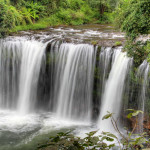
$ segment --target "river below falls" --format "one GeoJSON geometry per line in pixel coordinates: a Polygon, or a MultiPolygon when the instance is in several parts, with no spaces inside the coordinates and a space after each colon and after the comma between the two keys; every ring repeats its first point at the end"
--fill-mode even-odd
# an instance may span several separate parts
{"type": "Polygon", "coordinates": [[[47,113],[38,113],[26,115],[18,115],[18,113],[13,111],[7,110],[2,111],[1,109],[0,114],[0,150],[33,150],[37,148],[38,144],[43,144],[41,143],[47,141],[50,136],[56,135],[56,133],[61,132],[65,132],[71,129],[73,133],[78,136],[84,137],[86,132],[87,134],[89,131],[96,130],[95,126],[88,122],[80,122],[69,120],[62,120],[61,118],[57,118],[54,114],[46,112],[47,113]]]}

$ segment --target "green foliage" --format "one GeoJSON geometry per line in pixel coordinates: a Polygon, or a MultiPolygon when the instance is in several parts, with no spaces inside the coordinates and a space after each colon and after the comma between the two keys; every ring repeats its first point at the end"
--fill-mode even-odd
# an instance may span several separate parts
{"type": "Polygon", "coordinates": [[[109,112],[108,111],[108,114],[104,115],[106,116],[103,116],[102,120],[104,120],[112,117],[113,114],[109,112]]]}
{"type": "Polygon", "coordinates": [[[22,24],[24,25],[29,24],[33,24],[31,17],[30,9],[29,11],[26,7],[22,7],[24,8],[21,8],[20,14],[21,12],[23,19],[23,23],[22,24]]]}
{"type": "Polygon", "coordinates": [[[115,44],[115,46],[122,46],[122,42],[120,41],[116,41],[115,44]]]}
{"type": "MultiPolygon", "coordinates": [[[[48,142],[37,147],[39,148],[36,149],[41,150],[51,149],[71,150],[86,150],[84,149],[93,150],[100,149],[104,150],[108,150],[113,149],[117,145],[119,144],[119,147],[116,148],[122,150],[127,150],[129,149],[134,150],[134,149],[138,150],[142,148],[143,148],[150,143],[149,139],[148,141],[147,138],[147,134],[145,133],[138,134],[134,134],[135,127],[130,133],[128,129],[126,134],[122,134],[118,127],[117,121],[114,119],[113,115],[114,114],[109,112],[103,117],[103,121],[105,119],[109,119],[110,117],[113,126],[117,133],[120,135],[121,139],[119,138],[115,135],[109,132],[102,132],[102,134],[98,135],[94,135],[98,132],[97,131],[93,131],[88,133],[86,133],[86,137],[84,138],[77,137],[71,134],[71,131],[65,133],[61,132],[59,133],[55,136],[49,138],[48,142]],[[114,143],[115,140],[118,141],[118,144],[114,143]],[[122,143],[122,147],[121,145],[122,143]]],[[[129,109],[128,110],[128,111],[132,112],[127,115],[128,118],[136,117],[137,118],[140,113],[144,113],[143,112],[139,110],[129,109]]],[[[135,126],[136,128],[137,123],[136,121],[135,126]]]]}
{"type": "Polygon", "coordinates": [[[110,118],[113,126],[117,133],[120,135],[121,139],[120,141],[116,138],[118,141],[119,146],[121,143],[123,146],[122,148],[120,145],[120,150],[126,150],[130,149],[133,150],[131,149],[135,150],[134,149],[138,150],[142,148],[147,144],[147,145],[150,144],[150,142],[147,138],[148,136],[145,132],[143,133],[138,134],[134,134],[134,132],[137,126],[138,122],[138,115],[142,113],[143,115],[143,111],[139,110],[129,109],[126,110],[132,112],[128,114],[127,117],[128,118],[136,117],[136,121],[134,127],[130,133],[126,127],[126,134],[121,133],[121,132],[118,127],[117,121],[114,119],[113,114],[113,113],[108,112],[108,114],[106,114],[103,118],[103,119],[107,119],[110,118]]]}
{"type": "MultiPolygon", "coordinates": [[[[91,41],[91,44],[95,46],[96,45],[98,44],[98,41],[91,41]]],[[[97,70],[99,69],[95,68],[95,71],[97,75],[97,70]]]]}
{"type": "Polygon", "coordinates": [[[147,43],[145,47],[144,48],[147,54],[149,54],[147,56],[147,60],[150,64],[150,41],[147,41],[147,43]]]}
{"type": "Polygon", "coordinates": [[[77,10],[81,9],[82,6],[85,5],[85,1],[81,0],[64,0],[66,1],[61,1],[60,5],[61,5],[62,8],[67,9],[77,10]]]}
{"type": "Polygon", "coordinates": [[[150,12],[150,1],[148,0],[121,0],[118,9],[116,11],[116,21],[115,19],[116,26],[122,29],[122,31],[125,31],[128,37],[130,37],[131,40],[135,40],[138,35],[141,34],[148,34],[148,33],[150,29],[150,16],[149,18],[150,12]]]}
{"type": "Polygon", "coordinates": [[[4,2],[5,1],[0,1],[0,36],[5,35],[9,30],[10,29],[15,27],[16,25],[20,25],[20,24],[22,21],[22,15],[17,11],[15,7],[11,6],[8,1],[4,2]]]}
{"type": "Polygon", "coordinates": [[[59,133],[55,136],[54,137],[50,137],[49,141],[45,144],[39,146],[38,148],[39,150],[50,149],[72,150],[86,150],[84,149],[94,150],[99,149],[108,150],[115,146],[116,145],[112,144],[113,140],[118,138],[114,135],[108,132],[103,132],[102,135],[100,135],[96,136],[97,131],[93,131],[86,134],[87,136],[84,138],[76,137],[69,132],[71,131],[64,133],[63,132],[59,133]],[[103,141],[110,142],[110,144],[107,144],[103,141]]]}
{"type": "Polygon", "coordinates": [[[143,43],[144,42],[139,41],[135,43],[134,43],[131,41],[127,41],[126,46],[125,44],[124,50],[128,52],[127,53],[129,57],[133,57],[133,62],[134,60],[135,67],[138,67],[147,57],[149,53],[147,53],[149,52],[145,50],[145,46],[147,45],[147,42],[143,43]]]}
{"type": "Polygon", "coordinates": [[[56,14],[58,19],[59,18],[63,24],[74,25],[78,25],[88,23],[91,21],[94,15],[94,13],[90,7],[89,7],[85,1],[81,0],[65,0],[67,1],[62,1],[60,5],[61,6],[58,12],[56,14]]]}
{"type": "Polygon", "coordinates": [[[115,9],[119,0],[90,0],[89,3],[92,8],[95,9],[95,16],[98,20],[97,23],[109,23],[113,22],[114,19],[113,12],[115,9]]]}
{"type": "Polygon", "coordinates": [[[116,27],[121,28],[122,31],[126,32],[127,41],[126,45],[124,49],[127,51],[128,55],[128,56],[133,57],[135,67],[138,67],[146,58],[150,63],[150,49],[149,51],[150,46],[146,43],[148,42],[139,42],[141,41],[136,42],[137,37],[140,35],[144,34],[148,34],[150,30],[150,1],[148,0],[120,0],[120,2],[116,11],[115,12],[115,23],[116,27]]]}
{"type": "Polygon", "coordinates": [[[39,1],[44,7],[45,5],[45,12],[47,15],[48,16],[49,16],[57,12],[60,5],[60,0],[45,0],[43,1],[39,1]]]}
{"type": "Polygon", "coordinates": [[[143,111],[139,110],[130,109],[126,109],[129,111],[133,111],[127,115],[127,119],[128,117],[129,119],[138,115],[141,113],[143,114],[143,111]]]}
{"type": "Polygon", "coordinates": [[[47,27],[51,25],[58,25],[62,24],[73,25],[78,25],[88,23],[94,19],[95,13],[92,9],[87,3],[86,1],[82,0],[49,0],[39,1],[37,0],[33,2],[32,0],[25,1],[23,0],[10,0],[12,1],[6,0],[0,0],[0,10],[1,8],[0,15],[0,31],[1,29],[0,34],[2,35],[7,32],[10,31],[15,31],[25,29],[25,30],[30,29],[40,29],[44,27],[47,27]]]}
{"type": "Polygon", "coordinates": [[[32,29],[39,29],[53,25],[67,24],[68,25],[78,25],[90,23],[109,23],[113,21],[114,17],[112,12],[116,6],[116,4],[118,0],[106,0],[108,1],[100,0],[101,1],[95,0],[90,1],[86,0],[46,0],[42,1],[38,0],[34,1],[30,0],[24,1],[26,0],[0,0],[0,32],[1,36],[9,32],[25,29],[25,30],[32,29]]]}
{"type": "Polygon", "coordinates": [[[45,12],[45,7],[43,6],[39,3],[28,2],[25,4],[28,11],[29,13],[30,11],[30,14],[32,18],[32,19],[36,20],[37,18],[37,21],[40,17],[44,17],[46,15],[45,12]]]}

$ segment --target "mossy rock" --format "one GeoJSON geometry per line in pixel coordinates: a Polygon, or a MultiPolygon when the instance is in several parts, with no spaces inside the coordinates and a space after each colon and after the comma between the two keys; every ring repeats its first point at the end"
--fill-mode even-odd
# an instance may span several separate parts
{"type": "Polygon", "coordinates": [[[122,46],[122,42],[120,41],[116,41],[114,46],[112,47],[115,47],[122,46]]]}

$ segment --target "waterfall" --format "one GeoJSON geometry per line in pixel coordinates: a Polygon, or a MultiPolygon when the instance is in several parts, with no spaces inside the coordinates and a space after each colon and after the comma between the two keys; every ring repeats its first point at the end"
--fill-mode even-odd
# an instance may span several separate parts
{"type": "Polygon", "coordinates": [[[42,43],[32,40],[33,41],[23,40],[17,41],[1,41],[0,44],[0,75],[0,103],[2,108],[6,108],[9,109],[12,107],[13,109],[17,109],[20,113],[27,113],[33,109],[34,109],[34,104],[36,100],[36,96],[37,84],[39,76],[41,61],[42,61],[42,57],[44,53],[44,49],[45,49],[42,43]]]}
{"type": "Polygon", "coordinates": [[[91,120],[92,100],[93,81],[95,61],[96,51],[92,45],[84,44],[80,44],[76,45],[72,44],[60,44],[60,42],[55,41],[51,41],[50,44],[44,44],[40,42],[33,40],[23,40],[1,41],[0,52],[0,59],[1,57],[0,65],[1,69],[0,70],[0,101],[1,107],[10,109],[12,106],[12,109],[16,110],[20,113],[25,114],[32,111],[33,112],[35,111],[38,101],[37,95],[38,85],[41,67],[43,59],[43,57],[46,65],[45,51],[49,50],[45,46],[50,48],[49,52],[48,61],[50,69],[49,75],[50,87],[50,95],[49,104],[52,109],[49,110],[56,112],[57,116],[67,118],[80,120],[79,119],[91,120]]]}
{"type": "Polygon", "coordinates": [[[100,90],[102,94],[104,93],[105,85],[107,78],[108,78],[111,67],[111,63],[113,51],[114,50],[110,47],[106,48],[102,48],[101,52],[100,53],[100,59],[99,64],[100,72],[100,76],[101,80],[100,78],[100,83],[99,83],[101,87],[100,90]]]}
{"type": "MultiPolygon", "coordinates": [[[[33,40],[22,39],[20,40],[1,40],[0,43],[0,109],[11,109],[16,110],[20,113],[25,114],[30,112],[34,112],[39,109],[52,112],[59,118],[71,119],[75,120],[90,121],[94,115],[98,115],[95,118],[99,115],[98,124],[101,128],[101,130],[111,129],[112,126],[110,120],[102,121],[102,117],[108,112],[115,113],[115,118],[118,118],[122,107],[123,99],[122,99],[124,91],[126,78],[129,73],[132,59],[127,57],[125,53],[121,52],[122,48],[113,48],[109,47],[105,48],[103,47],[98,51],[97,47],[86,44],[79,44],[63,43],[60,41],[54,40],[44,43],[33,40]],[[93,95],[94,84],[98,84],[97,89],[97,91],[100,96],[97,103],[93,95]],[[95,80],[97,68],[99,73],[98,80],[95,80]],[[46,87],[43,91],[42,89],[41,85],[46,87]],[[97,81],[97,83],[93,83],[93,81],[97,81]]],[[[138,109],[145,111],[145,104],[148,80],[149,66],[145,60],[138,70],[137,77],[142,80],[143,79],[138,97],[138,109]]]]}
{"type": "Polygon", "coordinates": [[[129,64],[131,62],[129,58],[126,55],[126,53],[122,53],[121,50],[122,49],[115,49],[113,54],[112,63],[112,67],[107,81],[105,86],[104,93],[102,97],[102,104],[100,108],[100,114],[98,124],[99,128],[100,126],[101,131],[113,131],[113,127],[111,123],[110,119],[106,120],[102,120],[102,117],[107,114],[107,111],[114,113],[115,119],[118,119],[120,111],[122,100],[122,96],[125,84],[125,79],[128,72],[129,64]]]}
{"type": "Polygon", "coordinates": [[[0,109],[12,109],[16,108],[16,101],[18,97],[18,90],[19,76],[21,60],[21,52],[20,47],[21,47],[20,43],[16,44],[16,42],[6,42],[2,40],[0,42],[0,109]]]}
{"type": "MultiPolygon", "coordinates": [[[[137,76],[138,78],[142,80],[142,82],[141,91],[139,92],[138,105],[138,110],[143,110],[141,111],[145,112],[145,103],[147,98],[146,97],[148,85],[148,79],[149,67],[149,63],[147,63],[146,59],[140,66],[138,69],[137,76]]],[[[140,114],[139,121],[138,121],[140,126],[139,127],[139,132],[143,132],[143,128],[144,114],[140,114]]]]}
{"type": "MultiPolygon", "coordinates": [[[[25,32],[25,36],[19,37],[10,36],[10,37],[4,39],[0,39],[0,132],[0,149],[25,149],[23,148],[33,149],[37,146],[36,144],[48,137],[52,134],[70,129],[74,129],[75,134],[82,134],[97,130],[113,133],[114,129],[110,119],[102,120],[102,119],[108,112],[113,113],[120,131],[122,131],[123,126],[132,130],[134,124],[135,118],[131,119],[126,118],[127,113],[126,109],[138,109],[144,111],[143,115],[139,116],[138,120],[140,127],[138,132],[149,130],[150,120],[149,122],[150,102],[150,79],[149,75],[150,71],[149,63],[145,60],[138,68],[134,67],[134,63],[133,58],[129,58],[125,52],[122,52],[122,47],[104,47],[87,44],[80,44],[82,41],[87,42],[96,38],[90,35],[79,40],[72,37],[69,39],[72,32],[68,32],[64,27],[59,31],[52,32],[53,28],[51,30],[52,35],[49,35],[49,31],[41,31],[36,34],[25,32]],[[79,44],[70,43],[66,43],[73,41],[79,44]]],[[[90,30],[88,28],[83,30],[83,32],[90,30]]]]}
{"type": "Polygon", "coordinates": [[[21,66],[20,74],[19,87],[19,93],[18,104],[18,108],[19,112],[24,113],[26,113],[34,109],[34,104],[36,100],[37,85],[39,77],[41,63],[43,54],[45,49],[42,43],[35,41],[26,41],[20,44],[22,44],[21,53],[22,53],[21,66]]]}
{"type": "Polygon", "coordinates": [[[85,120],[89,120],[91,116],[91,111],[92,93],[94,68],[95,58],[94,47],[89,45],[79,44],[80,45],[68,44],[62,44],[60,47],[57,60],[58,60],[56,68],[55,80],[55,84],[57,91],[54,96],[57,101],[57,105],[56,112],[59,117],[79,119],[85,120]]]}

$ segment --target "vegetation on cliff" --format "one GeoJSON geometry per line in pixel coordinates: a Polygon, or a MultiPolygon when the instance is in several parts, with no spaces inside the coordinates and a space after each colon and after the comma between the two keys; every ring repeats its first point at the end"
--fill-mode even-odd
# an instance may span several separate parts
{"type": "Polygon", "coordinates": [[[126,33],[127,42],[125,48],[129,56],[134,58],[134,62],[136,67],[138,66],[147,58],[148,61],[150,61],[150,44],[149,40],[143,41],[139,41],[138,38],[141,35],[145,35],[149,34],[150,30],[150,1],[148,0],[121,0],[115,12],[116,16],[115,18],[115,22],[114,22],[117,28],[119,28],[124,32],[126,33]]]}
{"type": "Polygon", "coordinates": [[[35,0],[26,0],[28,1],[22,0],[0,0],[0,36],[4,36],[6,34],[11,31],[25,30],[34,29],[41,29],[45,28],[49,26],[58,25],[78,25],[90,23],[105,23],[112,22],[113,18],[113,12],[115,9],[117,5],[118,0],[90,0],[92,1],[86,0],[41,0],[43,1],[35,0]]]}

